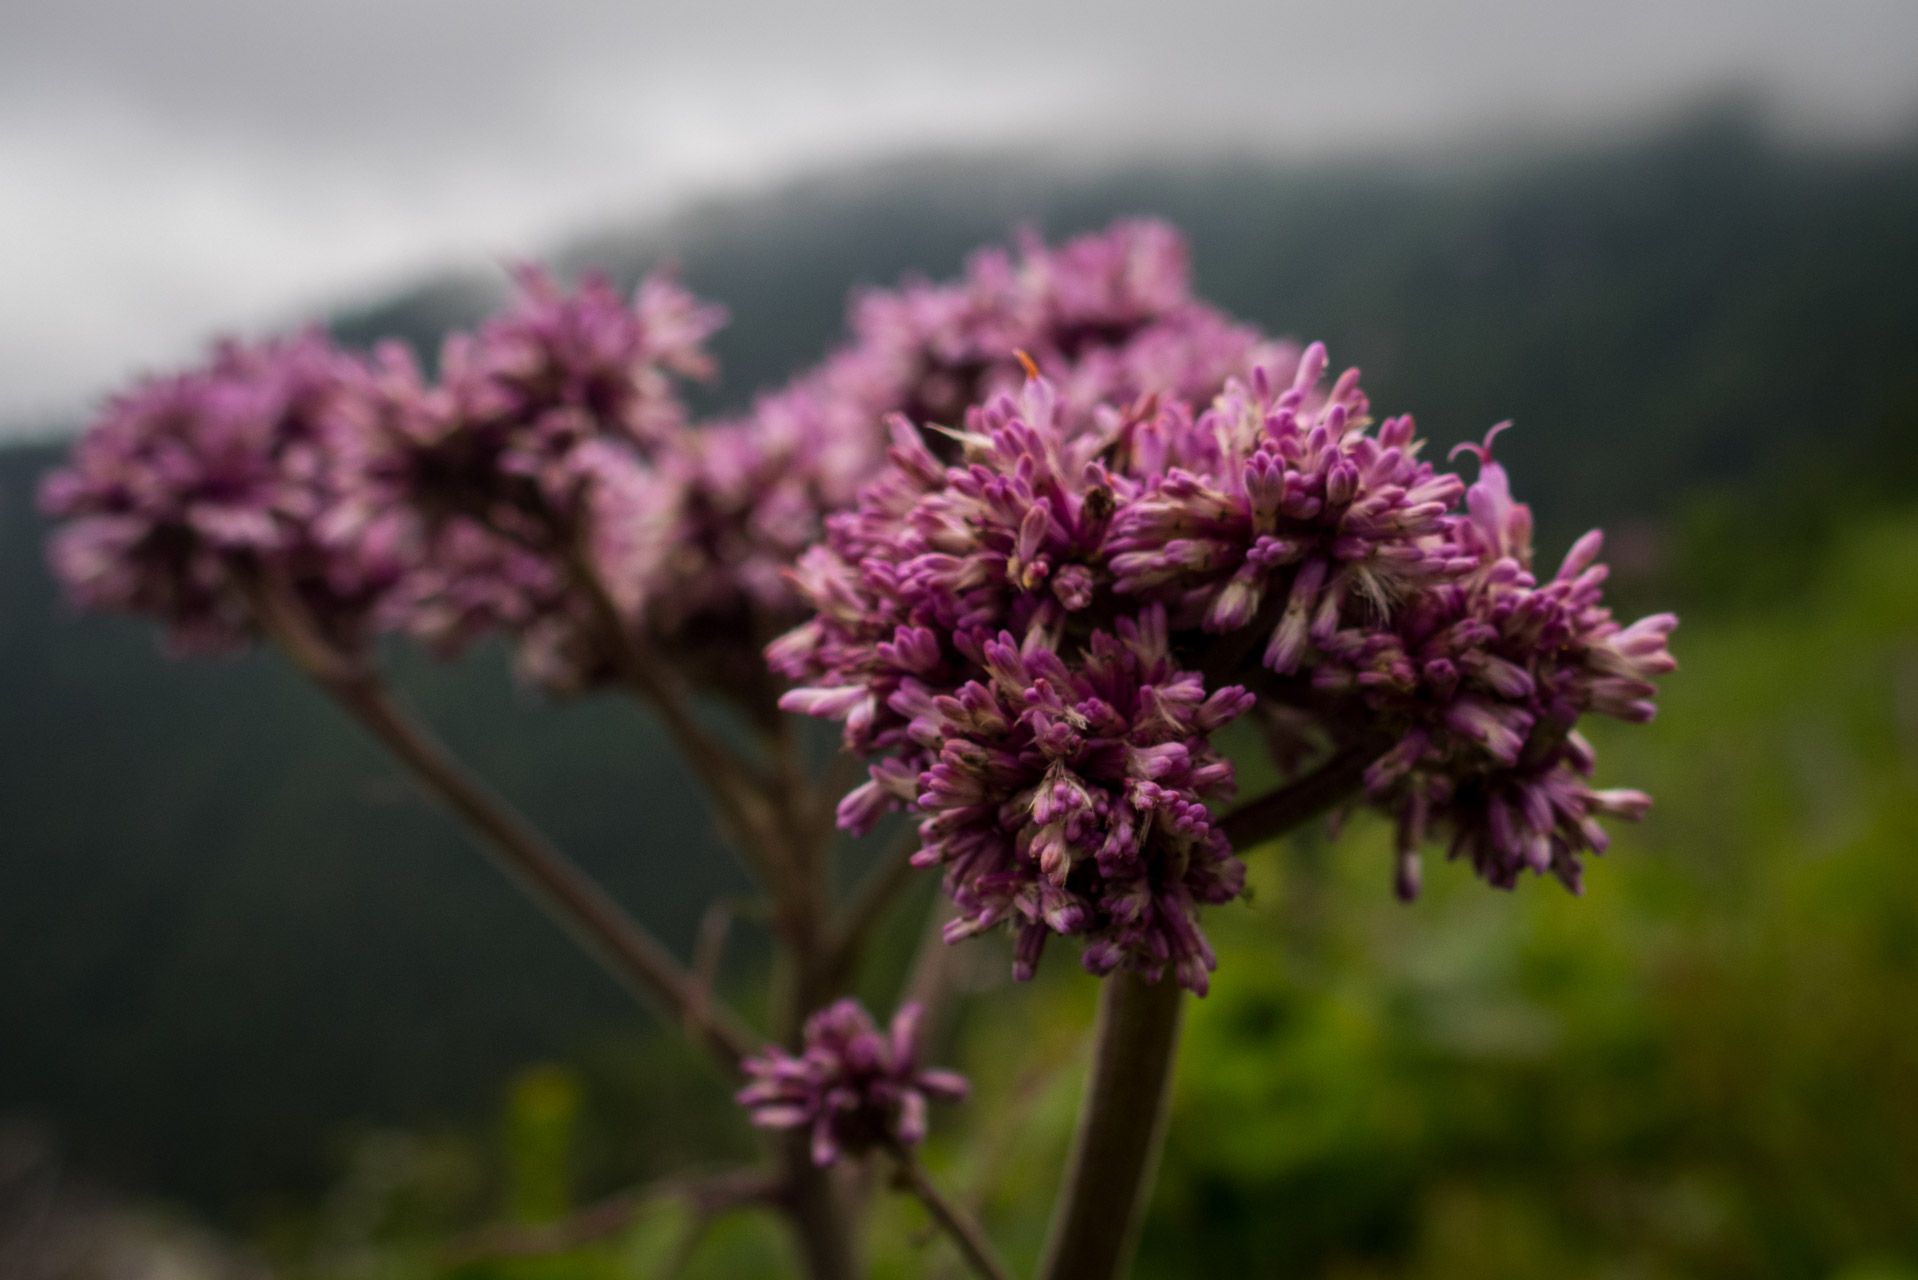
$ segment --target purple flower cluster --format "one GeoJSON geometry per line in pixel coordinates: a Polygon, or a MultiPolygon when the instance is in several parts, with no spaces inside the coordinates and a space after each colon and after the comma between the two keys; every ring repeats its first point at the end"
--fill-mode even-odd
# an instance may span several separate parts
{"type": "Polygon", "coordinates": [[[1230,794],[1232,768],[1209,746],[1209,736],[1249,708],[1253,698],[1237,686],[1207,692],[1201,677],[1172,661],[1165,609],[1157,604],[1115,615],[1096,570],[1126,483],[1097,462],[1101,434],[1073,433],[1048,383],[1034,379],[1019,402],[1003,395],[968,417],[969,467],[942,468],[912,427],[896,420],[895,469],[868,489],[856,511],[833,518],[831,543],[806,553],[796,577],[823,612],[773,646],[769,660],[788,677],[820,679],[785,696],[785,708],[844,719],[848,748],[864,754],[893,751],[840,806],[841,825],[863,831],[888,807],[913,807],[923,814],[921,865],[942,865],[959,914],[946,931],[953,941],[1007,921],[1017,932],[1017,974],[1029,977],[1050,932],[1084,937],[1083,963],[1101,974],[1124,962],[1155,977],[1170,965],[1186,986],[1203,991],[1215,959],[1197,927],[1197,906],[1235,897],[1244,877],[1204,802],[1230,794]]]}
{"type": "Polygon", "coordinates": [[[491,630],[517,639],[524,669],[550,688],[578,687],[606,674],[608,642],[572,570],[646,537],[649,526],[629,514],[658,507],[634,494],[663,492],[656,461],[691,434],[670,377],[711,371],[701,344],[721,315],[662,277],[646,280],[630,304],[598,279],[566,294],[537,272],[523,272],[519,307],[477,332],[447,338],[438,381],[428,384],[407,351],[393,343],[367,358],[336,349],[317,334],[259,346],[223,343],[204,367],[143,382],[115,400],[43,490],[43,506],[67,522],[52,542],[53,566],[78,604],[159,615],[178,647],[234,646],[256,633],[253,594],[268,579],[293,590],[322,634],[347,651],[358,651],[380,630],[404,630],[449,653],[491,630]]]}
{"type": "MultiPolygon", "coordinates": [[[[1253,698],[1235,686],[1207,695],[1197,674],[1178,671],[1168,659],[1163,612],[1149,609],[1139,620],[1120,618],[1113,633],[1094,631],[1076,671],[1046,647],[1023,654],[1009,632],[984,643],[978,656],[990,679],[969,681],[952,695],[936,696],[917,682],[904,685],[892,701],[917,712],[909,729],[913,744],[930,752],[913,800],[926,818],[917,865],[947,867],[959,913],[944,931],[951,942],[1007,921],[1016,929],[1015,975],[1029,979],[1050,933],[1082,936],[1084,966],[1101,975],[1124,963],[1155,976],[1171,965],[1184,985],[1202,992],[1216,960],[1197,926],[1197,906],[1227,902],[1243,888],[1243,869],[1212,822],[1205,802],[1230,791],[1231,767],[1209,745],[1209,735],[1244,712],[1253,698]]],[[[851,798],[854,806],[887,794],[877,780],[851,798]]]]}
{"type": "Polygon", "coordinates": [[[577,691],[615,678],[620,638],[605,613],[703,684],[770,715],[777,692],[759,655],[764,643],[803,617],[805,605],[786,576],[795,558],[884,465],[887,413],[941,406],[956,424],[973,398],[1020,378],[1019,349],[1056,375],[1083,419],[1098,400],[1164,386],[1201,398],[1260,363],[1289,367],[1297,356],[1192,299],[1182,242],[1160,223],[1124,223],[1052,250],[1027,237],[1017,253],[982,250],[959,281],[863,294],[853,310],[854,341],[737,421],[692,425],[673,382],[713,371],[703,345],[723,315],[662,276],[647,280],[630,300],[590,277],[569,293],[535,270],[522,272],[515,307],[476,331],[448,337],[431,380],[397,343],[364,357],[332,348],[316,335],[273,347],[222,347],[208,367],[144,384],[116,403],[47,492],[48,509],[72,522],[57,540],[56,566],[79,603],[160,613],[180,644],[237,644],[253,629],[232,572],[268,553],[339,642],[359,647],[374,631],[403,631],[448,656],[490,633],[511,638],[523,676],[552,691],[577,691]]]}
{"type": "Polygon", "coordinates": [[[398,347],[352,356],[311,335],[275,345],[222,345],[204,368],[143,382],[115,401],[46,489],[56,569],[80,604],[157,614],[179,647],[233,646],[254,636],[259,590],[291,592],[324,638],[357,652],[380,630],[404,631],[448,653],[489,632],[513,638],[523,671],[545,688],[574,691],[615,677],[621,655],[650,654],[770,715],[776,675],[798,684],[778,705],[843,721],[847,747],[876,761],[839,816],[860,831],[890,807],[920,814],[923,864],[942,866],[957,910],[952,937],[1009,925],[1023,976],[1053,932],[1077,937],[1094,972],[1123,965],[1203,991],[1212,962],[1197,910],[1237,894],[1243,875],[1211,811],[1233,787],[1212,735],[1255,708],[1282,772],[1364,752],[1366,797],[1399,820],[1401,893],[1417,890],[1419,845],[1438,831],[1494,885],[1548,870],[1576,889],[1582,854],[1605,847],[1598,816],[1636,816],[1649,802],[1636,792],[1593,790],[1581,715],[1651,716],[1654,678],[1671,669],[1668,614],[1622,628],[1602,605],[1597,534],[1580,541],[1550,582],[1532,573],[1529,516],[1485,442],[1475,484],[1424,459],[1409,416],[1374,422],[1355,370],[1327,383],[1325,350],[1274,343],[1192,298],[1183,243],[1159,223],[1130,222],[1060,245],[981,250],[958,281],[867,293],[855,301],[852,343],[733,422],[690,424],[674,379],[712,372],[703,344],[722,315],[660,276],[627,300],[596,279],[569,293],[529,271],[514,311],[446,343],[432,381],[398,347]]]}
{"type": "Polygon", "coordinates": [[[1552,872],[1576,893],[1581,887],[1581,853],[1603,851],[1609,842],[1595,815],[1639,818],[1651,803],[1640,791],[1592,790],[1593,751],[1573,726],[1586,711],[1642,723],[1655,715],[1653,678],[1676,668],[1666,644],[1677,617],[1660,613],[1623,628],[1600,602],[1606,567],[1595,563],[1603,537],[1595,529],[1573,545],[1553,579],[1541,585],[1531,572],[1530,511],[1512,499],[1505,470],[1491,458],[1490,437],[1483,446],[1461,446],[1480,457],[1480,478],[1466,493],[1465,512],[1452,520],[1452,540],[1470,566],[1366,627],[1345,627],[1323,638],[1313,682],[1318,690],[1337,693],[1401,735],[1365,775],[1368,794],[1399,816],[1399,893],[1409,899],[1419,888],[1418,850],[1428,825],[1451,830],[1454,855],[1465,855],[1488,882],[1509,889],[1522,871],[1552,872]]]}
{"type": "Polygon", "coordinates": [[[909,1147],[921,1143],[927,1132],[927,1100],[958,1101],[969,1091],[965,1078],[953,1072],[918,1067],[917,1033],[921,1010],[917,1004],[906,1004],[896,1014],[886,1035],[881,1033],[866,1010],[853,999],[844,999],[814,1014],[805,1025],[803,1051],[796,1056],[775,1045],[741,1064],[750,1081],[736,1096],[758,1126],[776,1129],[810,1128],[812,1158],[821,1167],[834,1163],[841,1154],[857,1156],[881,1146],[909,1147]]]}
{"type": "Polygon", "coordinates": [[[1591,791],[1591,753],[1572,728],[1584,711],[1646,718],[1653,676],[1670,669],[1667,615],[1621,630],[1599,604],[1596,536],[1582,540],[1557,580],[1540,588],[1529,574],[1529,518],[1488,453],[1477,485],[1423,463],[1409,416],[1373,424],[1354,370],[1323,389],[1324,349],[1314,345],[1279,379],[1262,367],[1203,407],[1155,395],[1081,414],[1041,378],[968,413],[959,463],[943,464],[909,422],[895,421],[891,464],[794,573],[817,615],[768,648],[770,664],[799,684],[782,706],[843,721],[848,749],[882,757],[841,809],[841,825],[863,830],[888,806],[921,814],[922,862],[944,864],[958,938],[1004,920],[1015,923],[1020,977],[1028,974],[1048,931],[1085,937],[1084,964],[1097,973],[1124,963],[1154,978],[1169,962],[1183,985],[1202,993],[1211,961],[1195,908],[1234,896],[1242,877],[1204,803],[1230,793],[1231,769],[1208,745],[1209,735],[1257,702],[1282,765],[1377,743],[1369,795],[1402,819],[1401,890],[1416,889],[1416,849],[1430,827],[1446,827],[1488,881],[1510,886],[1521,867],[1554,871],[1576,888],[1580,852],[1604,847],[1594,814],[1637,815],[1647,802],[1635,793],[1591,791]]]}
{"type": "Polygon", "coordinates": [[[86,608],[146,613],[165,624],[171,646],[184,653],[242,646],[256,635],[251,596],[267,578],[298,593],[323,631],[342,644],[360,645],[377,622],[378,604],[402,572],[404,557],[389,528],[350,530],[333,517],[352,481],[337,465],[343,445],[365,426],[364,386],[358,367],[313,333],[283,342],[255,346],[221,343],[206,366],[185,373],[145,379],[111,401],[93,429],[75,447],[68,467],[47,477],[40,496],[44,509],[65,521],[50,543],[52,565],[73,599],[86,608]]]}
{"type": "Polygon", "coordinates": [[[867,389],[866,409],[903,412],[911,421],[956,426],[969,409],[1002,392],[1017,392],[1025,375],[1016,353],[1023,352],[1057,387],[1071,414],[1081,418],[1100,403],[1131,398],[1148,390],[1203,400],[1216,392],[1228,377],[1297,359],[1296,349],[1233,322],[1191,295],[1188,252],[1180,234],[1162,222],[1134,219],[1050,249],[1029,232],[1020,238],[1017,255],[993,246],[971,256],[963,280],[944,286],[912,281],[896,292],[870,292],[858,300],[852,322],[857,340],[843,358],[821,371],[821,378],[867,389]]]}
{"type": "Polygon", "coordinates": [[[1310,642],[1331,632],[1349,601],[1373,603],[1381,612],[1459,564],[1446,535],[1446,514],[1464,490],[1463,482],[1420,461],[1411,417],[1388,419],[1371,434],[1367,399],[1351,369],[1327,391],[1319,387],[1326,363],[1325,349],[1316,343],[1303,354],[1289,385],[1277,390],[1267,369],[1230,388],[1196,419],[1188,405],[1174,400],[1115,440],[1128,499],[1114,519],[1105,547],[1115,593],[1172,607],[1179,626],[1223,634],[1253,625],[1265,643],[1264,664],[1282,676],[1298,669],[1310,642]]]}
{"type": "Polygon", "coordinates": [[[376,354],[374,427],[359,440],[357,513],[371,524],[398,510],[417,522],[422,554],[391,609],[397,623],[447,653],[495,629],[519,640],[522,671],[547,688],[576,689],[611,677],[611,644],[577,581],[581,566],[597,570],[612,595],[637,610],[633,593],[606,571],[605,550],[626,551],[641,529],[627,519],[635,507],[655,510],[664,491],[656,472],[689,429],[671,375],[707,376],[714,368],[701,344],[725,317],[662,276],[646,279],[630,303],[597,277],[566,294],[540,273],[525,271],[518,307],[472,334],[454,333],[442,345],[439,382],[428,386],[405,350],[389,345],[376,354]]]}
{"type": "MultiPolygon", "coordinates": [[[[801,552],[821,537],[827,515],[852,505],[860,489],[884,468],[889,414],[957,427],[969,406],[1024,381],[1020,352],[1057,380],[1068,407],[1083,421],[1102,400],[1131,398],[1153,388],[1203,400],[1259,365],[1290,368],[1298,351],[1233,322],[1192,296],[1185,244],[1162,222],[1124,221],[1053,248],[1024,235],[1016,254],[991,247],[973,254],[961,279],[943,284],[912,280],[895,290],[870,290],[857,297],[850,316],[852,340],[813,370],[758,401],[747,416],[688,434],[670,465],[671,514],[652,521],[613,574],[649,599],[649,624],[657,635],[682,637],[674,655],[689,663],[712,662],[736,636],[771,638],[803,617],[807,605],[793,591],[787,572],[801,552]]],[[[760,664],[758,643],[730,663],[737,681],[760,664]]],[[[622,524],[640,527],[638,498],[619,501],[622,524]]]]}

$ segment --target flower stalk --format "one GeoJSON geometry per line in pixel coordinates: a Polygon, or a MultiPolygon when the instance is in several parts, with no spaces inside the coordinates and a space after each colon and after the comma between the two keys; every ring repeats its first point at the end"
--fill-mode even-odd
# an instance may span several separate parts
{"type": "MultiPolygon", "coordinates": [[[[1109,978],[1102,990],[1094,1034],[1093,1062],[1039,1274],[1041,1280],[1112,1280],[1126,1272],[1150,1198],[1169,1111],[1182,1009],[1179,986],[1170,982],[1151,983],[1128,970],[1109,978]]],[[[1220,821],[1236,850],[1287,834],[1358,793],[1375,748],[1362,744],[1346,748],[1306,777],[1237,808],[1220,821]]]]}
{"type": "Polygon", "coordinates": [[[1038,1274],[1039,1280],[1112,1280],[1124,1274],[1133,1252],[1154,1181],[1168,1117],[1168,1105],[1183,1011],[1184,989],[1168,975],[1154,982],[1129,969],[1111,974],[1102,986],[1095,1029],[1092,1066],[1038,1274]]]}
{"type": "Polygon", "coordinates": [[[920,1201],[940,1230],[949,1237],[970,1269],[982,1280],[1013,1280],[1013,1274],[998,1256],[991,1242],[977,1222],[943,1195],[911,1152],[902,1146],[896,1146],[891,1150],[897,1183],[920,1201]]]}
{"type": "Polygon", "coordinates": [[[756,1047],[757,1037],[690,974],[669,950],[617,905],[610,896],[528,822],[475,778],[421,723],[404,711],[369,668],[326,645],[289,594],[272,582],[261,582],[253,594],[263,628],[299,668],[406,767],[427,792],[448,806],[477,837],[482,848],[607,970],[668,1023],[686,1026],[689,1036],[732,1069],[756,1047]]]}

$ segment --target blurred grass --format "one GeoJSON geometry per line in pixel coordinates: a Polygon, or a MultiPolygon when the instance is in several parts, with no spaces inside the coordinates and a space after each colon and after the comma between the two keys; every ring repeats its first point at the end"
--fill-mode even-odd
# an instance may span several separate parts
{"type": "MultiPolygon", "coordinates": [[[[1832,532],[1791,588],[1682,626],[1659,720],[1648,728],[1593,724],[1602,783],[1651,789],[1658,807],[1592,868],[1583,900],[1541,881],[1502,895],[1434,856],[1425,898],[1410,908],[1393,902],[1385,827],[1361,817],[1336,844],[1317,831],[1249,854],[1253,900],[1208,915],[1221,963],[1212,996],[1191,1006],[1165,1162],[1141,1250],[1140,1277],[1822,1277],[1881,1280],[1918,1276],[1918,677],[1918,516],[1868,517],[1832,532]]],[[[1036,1259],[1079,1088],[1094,989],[1061,948],[1038,983],[969,1000],[952,1055],[975,1078],[975,1101],[937,1116],[928,1162],[957,1197],[972,1202],[1022,1273],[1036,1259]]],[[[421,1146],[413,1158],[466,1198],[461,1212],[374,1220],[351,1251],[281,1241],[290,1276],[327,1280],[393,1280],[453,1273],[461,1280],[608,1280],[664,1275],[739,1276],[786,1273],[783,1239],[764,1216],[736,1215],[699,1234],[679,1203],[661,1201],[606,1241],[563,1255],[435,1268],[452,1221],[502,1213],[505,1191],[488,1203],[421,1146]]],[[[962,1274],[915,1205],[880,1193],[869,1247],[880,1277],[962,1274]]],[[[589,1143],[649,1144],[671,1130],[597,1100],[618,1073],[602,1071],[584,1103],[589,1143]]],[[[567,1183],[543,1153],[546,1195],[567,1183]]],[[[394,1205],[420,1187],[387,1177],[394,1205]]]]}

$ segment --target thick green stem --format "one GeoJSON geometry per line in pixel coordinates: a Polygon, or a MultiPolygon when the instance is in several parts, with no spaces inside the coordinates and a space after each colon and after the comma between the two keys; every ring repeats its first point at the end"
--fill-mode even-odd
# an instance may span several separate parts
{"type": "Polygon", "coordinates": [[[1104,980],[1095,1030],[1095,1054],[1062,1188],[1038,1274],[1041,1280],[1114,1280],[1126,1271],[1152,1187],[1166,1124],[1170,1089],[1185,995],[1169,972],[1154,984],[1126,968],[1104,980]]]}

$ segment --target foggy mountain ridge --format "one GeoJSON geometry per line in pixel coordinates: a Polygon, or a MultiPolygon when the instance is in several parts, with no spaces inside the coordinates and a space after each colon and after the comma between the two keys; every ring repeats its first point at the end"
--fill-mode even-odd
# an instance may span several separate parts
{"type": "MultiPolygon", "coordinates": [[[[1835,501],[1874,478],[1887,446],[1909,449],[1918,398],[1918,148],[1834,154],[1780,147],[1744,118],[1716,116],[1627,141],[1457,168],[1371,163],[1270,166],[1220,157],[1100,172],[1055,172],[1033,159],[906,162],[834,173],[759,195],[704,204],[647,231],[589,236],[553,255],[567,271],[598,264],[625,282],[662,257],[734,315],[715,343],[726,372],[701,408],[726,412],[817,358],[839,335],[848,286],[953,273],[968,250],[1028,220],[1056,238],[1133,212],[1163,215],[1191,236],[1199,293],[1272,331],[1327,341],[1335,365],[1359,363],[1380,412],[1413,411],[1437,447],[1516,418],[1499,452],[1541,517],[1542,558],[1595,522],[1668,529],[1702,489],[1784,481],[1820,466],[1838,477],[1835,501]]],[[[331,709],[268,656],[170,664],[142,621],[72,617],[45,576],[32,488],[57,448],[0,449],[0,719],[9,727],[0,802],[0,1027],[0,1110],[46,1114],[97,1168],[211,1206],[243,1205],[269,1189],[314,1186],[327,1169],[327,1139],[351,1124],[413,1124],[485,1111],[509,1070],[636,1023],[623,998],[331,709]]],[[[401,662],[407,692],[483,774],[545,825],[674,946],[686,947],[703,903],[744,883],[707,830],[687,778],[640,714],[612,699],[552,709],[514,688],[492,648],[453,669],[401,662]]],[[[499,278],[444,277],[331,322],[351,342],[396,335],[426,348],[500,299],[499,278]]]]}

